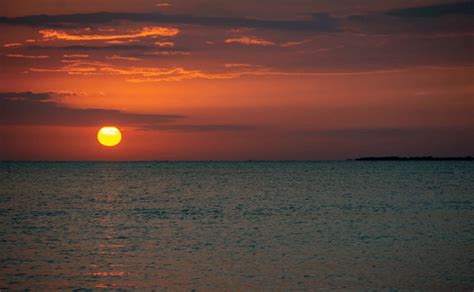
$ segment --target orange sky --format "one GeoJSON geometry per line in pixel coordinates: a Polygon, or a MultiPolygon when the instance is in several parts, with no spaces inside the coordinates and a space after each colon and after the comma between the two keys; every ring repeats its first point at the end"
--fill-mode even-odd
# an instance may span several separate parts
{"type": "Polygon", "coordinates": [[[357,1],[311,1],[307,0],[223,1],[96,1],[19,0],[0,2],[0,160],[152,160],[345,159],[359,156],[402,155],[464,156],[474,154],[473,1],[357,1]],[[111,123],[123,131],[123,142],[115,148],[104,148],[97,143],[96,134],[100,127],[111,123]]]}

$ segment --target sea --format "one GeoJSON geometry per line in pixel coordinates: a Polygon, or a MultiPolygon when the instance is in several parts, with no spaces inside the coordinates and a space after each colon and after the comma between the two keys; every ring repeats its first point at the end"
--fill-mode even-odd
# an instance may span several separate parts
{"type": "Polygon", "coordinates": [[[275,290],[342,291],[352,290],[363,291],[473,291],[474,284],[474,161],[332,161],[208,162],[0,162],[0,290],[63,291],[93,291],[105,289],[121,291],[271,291],[275,290]]]}

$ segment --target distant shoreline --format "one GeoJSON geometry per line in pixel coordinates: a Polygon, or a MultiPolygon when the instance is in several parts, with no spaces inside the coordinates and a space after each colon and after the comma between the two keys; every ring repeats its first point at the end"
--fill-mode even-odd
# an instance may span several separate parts
{"type": "Polygon", "coordinates": [[[362,161],[473,161],[474,157],[469,156],[463,157],[434,157],[430,156],[412,157],[408,157],[388,156],[384,156],[382,157],[364,157],[352,159],[347,159],[349,160],[362,161]]]}

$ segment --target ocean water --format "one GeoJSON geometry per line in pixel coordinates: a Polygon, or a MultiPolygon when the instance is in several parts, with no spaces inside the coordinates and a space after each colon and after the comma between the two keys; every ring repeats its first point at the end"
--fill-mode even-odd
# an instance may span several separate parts
{"type": "Polygon", "coordinates": [[[388,162],[337,161],[331,162],[79,162],[60,163],[44,162],[0,163],[0,290],[82,290],[107,288],[129,290],[279,290],[283,289],[308,290],[384,289],[405,290],[473,290],[474,283],[474,163],[461,161],[394,161],[388,162]]]}

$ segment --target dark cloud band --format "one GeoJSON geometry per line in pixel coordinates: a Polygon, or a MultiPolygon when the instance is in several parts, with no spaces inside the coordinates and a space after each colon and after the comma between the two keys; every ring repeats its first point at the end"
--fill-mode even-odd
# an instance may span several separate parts
{"type": "Polygon", "coordinates": [[[244,125],[220,124],[199,125],[183,124],[173,124],[172,122],[181,121],[187,117],[181,115],[171,114],[166,115],[160,114],[144,114],[128,113],[117,110],[89,108],[83,109],[66,107],[52,99],[57,94],[53,92],[39,93],[28,92],[6,92],[0,93],[0,125],[41,125],[64,126],[99,126],[112,124],[136,127],[145,130],[157,130],[179,132],[197,132],[236,131],[251,130],[252,128],[244,125]]]}
{"type": "Polygon", "coordinates": [[[425,18],[440,17],[450,15],[465,15],[469,16],[474,14],[474,1],[466,1],[468,2],[453,3],[436,5],[421,7],[415,7],[400,9],[392,10],[386,13],[388,15],[394,16],[402,18],[425,18]]]}
{"type": "Polygon", "coordinates": [[[38,27],[61,27],[65,28],[99,24],[105,24],[123,21],[146,23],[165,24],[186,24],[221,27],[239,27],[258,28],[282,30],[290,30],[320,32],[333,32],[339,30],[338,23],[336,19],[326,14],[316,14],[311,20],[267,20],[244,18],[216,17],[209,17],[189,15],[172,15],[156,13],[118,13],[100,12],[98,13],[70,14],[64,15],[35,15],[16,17],[0,17],[0,23],[16,25],[26,25],[38,27]]]}

